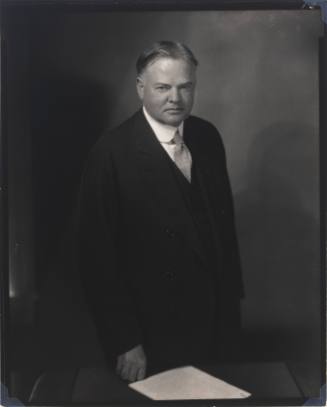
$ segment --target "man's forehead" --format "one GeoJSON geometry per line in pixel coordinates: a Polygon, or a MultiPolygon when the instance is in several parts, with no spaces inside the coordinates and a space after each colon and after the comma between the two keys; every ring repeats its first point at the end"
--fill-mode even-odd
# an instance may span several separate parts
{"type": "Polygon", "coordinates": [[[144,71],[146,73],[166,73],[173,69],[179,69],[187,71],[194,74],[196,70],[194,65],[189,61],[185,59],[159,56],[157,58],[150,62],[146,67],[144,71]]]}

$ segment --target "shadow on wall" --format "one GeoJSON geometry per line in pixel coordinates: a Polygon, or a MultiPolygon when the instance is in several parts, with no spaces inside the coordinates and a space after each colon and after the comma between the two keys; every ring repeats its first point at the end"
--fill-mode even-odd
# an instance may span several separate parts
{"type": "Polygon", "coordinates": [[[289,123],[277,123],[261,131],[255,138],[247,158],[248,165],[244,180],[248,180],[246,187],[235,198],[236,212],[246,291],[243,313],[245,330],[250,335],[249,346],[259,358],[297,359],[303,357],[319,357],[320,318],[319,275],[320,270],[319,257],[319,200],[318,163],[314,143],[316,139],[314,129],[304,125],[289,123]],[[301,191],[312,191],[312,196],[301,195],[301,191]]]}
{"type": "Polygon", "coordinates": [[[101,84],[82,77],[71,76],[57,73],[50,76],[39,77],[38,86],[34,91],[31,105],[33,109],[32,118],[32,129],[34,148],[35,197],[36,205],[36,228],[37,266],[39,273],[38,280],[42,281],[45,276],[45,270],[51,265],[52,257],[56,255],[58,245],[72,212],[84,162],[89,151],[109,123],[111,106],[115,102],[111,100],[112,91],[101,84]]]}
{"type": "Polygon", "coordinates": [[[101,83],[84,78],[57,73],[51,77],[41,78],[39,87],[32,105],[36,109],[33,116],[33,132],[35,140],[35,161],[37,257],[39,297],[38,304],[36,345],[35,352],[35,363],[44,366],[85,366],[104,363],[104,358],[97,342],[95,332],[87,310],[80,285],[79,277],[74,269],[73,258],[72,216],[76,204],[78,187],[85,160],[91,148],[111,121],[111,110],[114,102],[111,89],[101,83]]]}

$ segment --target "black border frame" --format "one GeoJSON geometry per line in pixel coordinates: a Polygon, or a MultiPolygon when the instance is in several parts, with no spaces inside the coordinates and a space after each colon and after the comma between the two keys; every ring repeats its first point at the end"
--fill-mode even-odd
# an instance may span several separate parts
{"type": "Polygon", "coordinates": [[[30,8],[32,7],[57,9],[60,8],[74,8],[76,12],[77,7],[81,8],[93,9],[99,12],[99,8],[108,10],[123,10],[127,9],[132,10],[180,10],[247,10],[272,9],[299,9],[309,7],[308,3],[317,3],[314,7],[318,7],[319,2],[326,0],[307,0],[309,1],[301,0],[203,0],[202,2],[199,0],[2,0],[2,8],[13,8],[19,7],[30,8]]]}
{"type": "MultiPolygon", "coordinates": [[[[304,397],[273,400],[262,399],[242,400],[213,400],[168,402],[164,401],[154,402],[155,405],[184,406],[191,406],[195,405],[212,407],[225,405],[242,406],[297,406],[310,402],[314,403],[309,405],[326,405],[326,282],[327,244],[326,236],[327,206],[327,163],[327,39],[327,0],[250,0],[102,0],[0,0],[0,74],[1,78],[0,97],[0,226],[0,329],[1,346],[0,367],[0,403],[5,406],[14,405],[7,393],[6,388],[10,389],[9,364],[6,350],[8,342],[7,333],[9,314],[9,227],[8,223],[9,213],[8,196],[7,151],[8,141],[6,115],[7,111],[6,66],[6,34],[4,26],[5,19],[16,12],[32,13],[79,12],[132,11],[172,11],[183,10],[187,11],[204,10],[292,10],[321,8],[321,16],[324,23],[324,34],[319,41],[319,111],[320,203],[320,243],[321,287],[321,318],[322,326],[321,333],[322,345],[321,354],[323,358],[321,368],[321,381],[322,385],[320,398],[308,400],[304,397]]],[[[35,403],[23,402],[29,406],[58,406],[58,403],[35,403]]],[[[69,406],[89,406],[89,403],[70,403],[69,406]]],[[[102,403],[93,404],[97,406],[109,406],[102,403]]],[[[141,406],[141,402],[137,402],[132,405],[141,406]]],[[[127,407],[126,403],[119,404],[127,407]]]]}

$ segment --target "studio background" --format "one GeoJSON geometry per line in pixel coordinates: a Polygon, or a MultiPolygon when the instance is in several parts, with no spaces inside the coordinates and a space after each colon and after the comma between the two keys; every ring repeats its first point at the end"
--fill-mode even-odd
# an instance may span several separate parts
{"type": "Polygon", "coordinates": [[[242,305],[243,323],[247,344],[246,357],[250,360],[287,360],[300,375],[301,385],[308,394],[319,387],[321,354],[319,186],[319,66],[318,42],[323,27],[319,11],[151,12],[66,13],[61,12],[22,14],[6,20],[7,131],[8,145],[10,288],[10,315],[12,386],[24,398],[37,374],[43,369],[55,366],[101,366],[104,362],[74,269],[71,253],[71,223],[82,166],[89,150],[104,129],[116,126],[140,107],[135,88],[135,62],[140,52],[155,40],[172,39],[187,43],[199,61],[197,95],[193,113],[212,122],[219,130],[224,140],[233,192],[246,295],[242,305]]]}

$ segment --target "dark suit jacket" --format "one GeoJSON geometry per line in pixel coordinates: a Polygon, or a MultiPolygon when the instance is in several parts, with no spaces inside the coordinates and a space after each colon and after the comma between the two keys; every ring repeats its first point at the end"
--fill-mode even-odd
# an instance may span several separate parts
{"type": "Polygon", "coordinates": [[[173,175],[170,159],[157,140],[143,114],[140,110],[123,124],[100,139],[90,153],[81,182],[78,217],[79,265],[88,301],[94,317],[101,341],[108,355],[116,356],[142,343],[153,360],[188,360],[192,356],[201,355],[201,351],[211,349],[215,330],[220,338],[227,333],[233,324],[239,324],[239,300],[243,295],[239,257],[235,232],[232,198],[226,167],[225,155],[222,141],[215,127],[203,120],[192,116],[184,121],[184,136],[198,170],[200,187],[212,229],[217,260],[216,264],[209,263],[202,249],[194,221],[173,175]]]}

